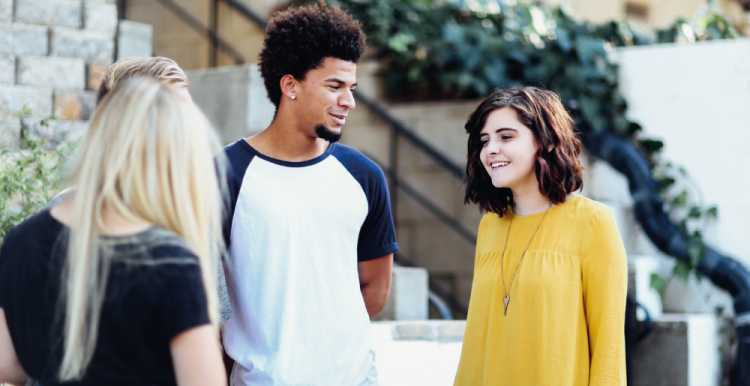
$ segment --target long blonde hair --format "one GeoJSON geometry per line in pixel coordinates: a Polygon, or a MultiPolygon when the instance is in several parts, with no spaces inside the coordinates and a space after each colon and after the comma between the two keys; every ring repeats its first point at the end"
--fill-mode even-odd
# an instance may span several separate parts
{"type": "Polygon", "coordinates": [[[218,304],[215,277],[217,248],[221,248],[222,238],[209,235],[221,235],[221,213],[222,197],[219,177],[224,169],[224,162],[215,162],[214,157],[221,149],[213,129],[200,110],[163,85],[148,79],[133,79],[124,83],[105,98],[95,112],[82,145],[73,176],[76,187],[61,294],[65,312],[63,357],[59,373],[60,381],[80,379],[91,360],[96,344],[100,316],[112,256],[99,246],[98,236],[103,228],[102,209],[112,211],[128,219],[140,219],[177,234],[198,257],[212,322],[217,322],[218,304]]]}
{"type": "Polygon", "coordinates": [[[189,80],[184,72],[174,60],[165,57],[157,56],[155,57],[134,57],[122,59],[116,62],[109,67],[105,73],[100,84],[97,96],[97,104],[99,104],[110,91],[116,88],[121,82],[131,78],[140,77],[149,77],[157,80],[163,84],[170,84],[181,87],[189,87],[189,80]]]}

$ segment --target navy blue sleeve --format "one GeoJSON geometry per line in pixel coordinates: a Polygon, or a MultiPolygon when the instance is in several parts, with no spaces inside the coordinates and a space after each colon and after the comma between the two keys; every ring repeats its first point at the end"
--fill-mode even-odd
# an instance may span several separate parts
{"type": "Polygon", "coordinates": [[[226,173],[225,177],[228,191],[228,195],[223,212],[223,235],[225,244],[228,249],[230,243],[231,227],[235,208],[239,193],[245,173],[255,154],[248,150],[244,138],[240,140],[226,147],[223,152],[226,162],[226,173]]]}
{"type": "Polygon", "coordinates": [[[388,188],[384,173],[378,165],[358,151],[350,147],[340,144],[336,144],[333,154],[359,183],[367,197],[368,205],[368,213],[360,231],[358,242],[358,261],[362,262],[386,256],[399,250],[396,239],[396,235],[391,208],[388,188]]]}

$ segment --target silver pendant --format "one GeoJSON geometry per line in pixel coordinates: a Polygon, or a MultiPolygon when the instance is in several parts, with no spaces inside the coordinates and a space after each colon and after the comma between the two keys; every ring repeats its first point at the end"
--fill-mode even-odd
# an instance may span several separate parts
{"type": "Polygon", "coordinates": [[[509,295],[506,294],[504,297],[504,316],[507,315],[507,310],[509,303],[510,300],[509,295]]]}

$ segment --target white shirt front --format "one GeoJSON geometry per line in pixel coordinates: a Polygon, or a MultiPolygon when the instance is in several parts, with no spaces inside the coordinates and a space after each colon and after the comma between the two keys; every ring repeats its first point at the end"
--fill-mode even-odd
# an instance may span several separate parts
{"type": "Polygon", "coordinates": [[[316,159],[300,163],[283,162],[264,157],[242,140],[227,148],[226,152],[237,178],[244,171],[243,179],[235,181],[234,210],[231,219],[230,248],[231,267],[227,274],[227,288],[234,317],[224,323],[224,344],[227,352],[236,362],[231,381],[232,385],[314,385],[329,386],[376,385],[377,378],[370,338],[370,321],[360,290],[357,262],[388,255],[397,249],[384,178],[379,168],[360,153],[342,145],[332,144],[326,153],[316,159]],[[384,221],[381,214],[384,205],[388,212],[384,221]]]}

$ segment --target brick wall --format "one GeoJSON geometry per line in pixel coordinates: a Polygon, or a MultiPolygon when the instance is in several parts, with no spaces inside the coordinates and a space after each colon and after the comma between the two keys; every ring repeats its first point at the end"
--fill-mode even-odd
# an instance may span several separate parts
{"type": "Polygon", "coordinates": [[[96,93],[105,70],[117,59],[130,56],[151,56],[152,27],[148,25],[125,21],[118,23],[116,0],[0,0],[0,149],[17,147],[21,136],[41,138],[54,148],[65,136],[81,134],[94,109],[96,93]],[[51,123],[50,127],[39,127],[39,118],[50,116],[54,111],[59,115],[59,121],[51,123]],[[34,117],[22,121],[17,116],[25,104],[34,111],[34,117]]]}

